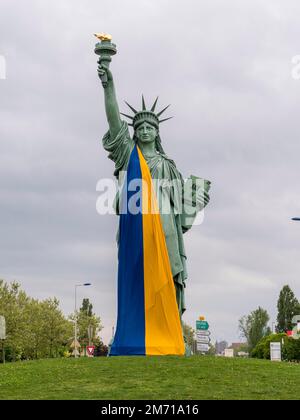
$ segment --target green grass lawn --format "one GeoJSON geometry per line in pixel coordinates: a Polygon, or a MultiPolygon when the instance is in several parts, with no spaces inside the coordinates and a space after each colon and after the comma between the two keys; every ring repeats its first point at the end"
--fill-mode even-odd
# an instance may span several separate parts
{"type": "Polygon", "coordinates": [[[250,359],[230,359],[193,356],[189,358],[166,357],[126,357],[66,359],[53,359],[15,363],[0,365],[0,399],[129,399],[253,399],[300,399],[300,364],[279,363],[250,359]]]}

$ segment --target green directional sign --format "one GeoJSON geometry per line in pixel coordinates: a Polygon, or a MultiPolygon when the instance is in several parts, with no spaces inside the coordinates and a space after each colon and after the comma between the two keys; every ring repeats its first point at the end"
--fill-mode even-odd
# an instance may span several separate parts
{"type": "Polygon", "coordinates": [[[197,320],[196,323],[196,329],[199,330],[207,330],[209,329],[209,325],[207,321],[205,321],[197,320]]]}

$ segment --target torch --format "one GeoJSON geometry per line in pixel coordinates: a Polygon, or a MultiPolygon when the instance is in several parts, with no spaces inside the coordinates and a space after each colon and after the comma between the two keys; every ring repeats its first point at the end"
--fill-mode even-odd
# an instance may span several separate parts
{"type": "MultiPolygon", "coordinates": [[[[112,59],[111,57],[117,53],[117,49],[115,44],[111,42],[112,38],[112,36],[108,34],[100,33],[95,33],[94,35],[102,42],[98,42],[95,47],[95,54],[99,55],[99,57],[98,64],[108,69],[111,61],[112,59]]],[[[101,77],[101,80],[105,88],[107,84],[107,74],[106,74],[101,77]]]]}

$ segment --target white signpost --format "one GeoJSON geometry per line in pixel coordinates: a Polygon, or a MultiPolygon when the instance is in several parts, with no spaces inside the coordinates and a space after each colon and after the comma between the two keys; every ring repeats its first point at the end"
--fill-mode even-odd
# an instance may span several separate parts
{"type": "Polygon", "coordinates": [[[197,350],[200,352],[208,352],[209,350],[209,346],[208,344],[204,344],[197,342],[197,350]]]}
{"type": "Polygon", "coordinates": [[[271,342],[270,345],[270,355],[271,361],[281,361],[281,343],[279,342],[271,342]]]}
{"type": "Polygon", "coordinates": [[[208,344],[210,343],[210,339],[209,336],[198,336],[197,334],[197,341],[202,344],[208,344]]]}
{"type": "Polygon", "coordinates": [[[201,353],[207,353],[209,350],[210,337],[209,324],[204,319],[204,317],[200,317],[200,319],[196,321],[196,333],[197,351],[201,353]]]}
{"type": "Polygon", "coordinates": [[[199,335],[204,336],[210,336],[211,334],[209,330],[197,330],[196,333],[197,337],[198,335],[201,336],[199,335]]]}

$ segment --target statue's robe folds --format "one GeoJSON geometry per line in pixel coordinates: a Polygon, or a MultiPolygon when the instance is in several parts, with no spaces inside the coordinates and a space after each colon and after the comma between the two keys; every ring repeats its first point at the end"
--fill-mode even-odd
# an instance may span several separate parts
{"type": "MultiPolygon", "coordinates": [[[[186,199],[183,192],[185,187],[184,181],[174,162],[165,155],[161,153],[157,152],[156,156],[146,160],[152,178],[154,190],[156,191],[158,206],[170,263],[171,271],[175,286],[177,303],[180,317],[185,310],[184,290],[187,277],[186,260],[186,256],[183,238],[183,234],[190,229],[198,213],[204,206],[199,203],[194,203],[187,197],[186,199]],[[183,200],[185,200],[184,205],[181,205],[183,200]],[[156,180],[163,181],[157,183],[156,180]],[[173,181],[170,186],[169,181],[173,181]]],[[[109,130],[103,138],[103,145],[105,150],[109,152],[108,157],[115,162],[115,170],[114,175],[118,178],[119,185],[123,185],[131,156],[135,146],[135,142],[130,136],[126,122],[122,122],[121,128],[116,138],[111,138],[109,130]]],[[[115,202],[116,213],[119,214],[120,208],[119,194],[118,193],[115,202]]]]}

